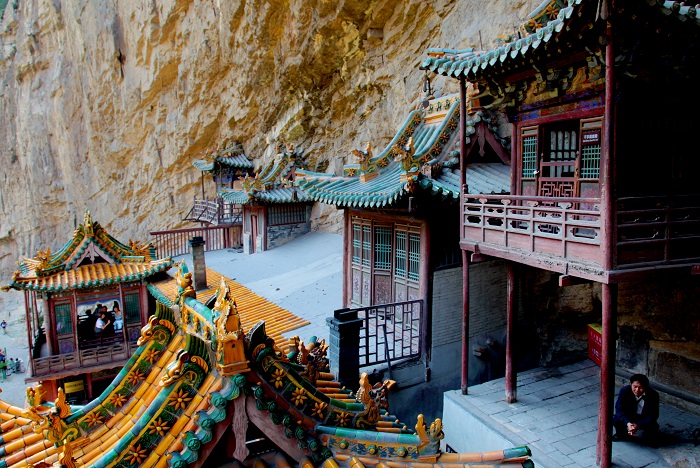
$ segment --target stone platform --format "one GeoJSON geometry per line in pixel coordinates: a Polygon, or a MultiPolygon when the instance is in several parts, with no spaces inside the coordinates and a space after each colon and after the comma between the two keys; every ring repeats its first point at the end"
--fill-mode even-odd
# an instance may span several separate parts
{"type": "MultiPolygon", "coordinates": [[[[506,404],[504,395],[505,381],[501,379],[470,387],[468,395],[462,395],[459,390],[444,393],[444,419],[445,443],[458,452],[501,449],[521,445],[530,446],[536,467],[595,467],[595,463],[599,393],[599,368],[591,361],[587,360],[575,364],[556,368],[538,368],[518,374],[518,402],[506,404]]],[[[654,449],[631,442],[613,442],[613,465],[621,467],[700,467],[700,447],[694,445],[691,434],[694,429],[700,428],[700,416],[664,403],[663,393],[659,421],[664,440],[660,448],[654,449]]]]}

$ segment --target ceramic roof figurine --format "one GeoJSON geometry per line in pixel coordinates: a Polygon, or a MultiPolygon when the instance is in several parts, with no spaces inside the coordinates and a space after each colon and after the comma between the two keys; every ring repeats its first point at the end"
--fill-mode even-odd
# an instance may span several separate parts
{"type": "MultiPolygon", "coordinates": [[[[344,207],[377,208],[393,204],[414,191],[421,190],[444,198],[455,199],[459,197],[460,174],[457,144],[459,117],[459,99],[456,94],[426,101],[426,106],[411,112],[389,144],[374,157],[370,141],[363,150],[352,151],[355,163],[344,165],[343,176],[299,170],[297,174],[296,184],[317,201],[344,207]]],[[[498,163],[475,163],[467,166],[467,179],[470,186],[488,193],[507,193],[509,189],[509,167],[498,163]]],[[[486,124],[491,138],[507,160],[509,140],[496,140],[495,127],[484,112],[476,110],[470,114],[466,123],[468,137],[474,135],[486,124]]]]}
{"type": "Polygon", "coordinates": [[[18,270],[14,272],[11,282],[4,289],[28,290],[54,292],[92,288],[139,280],[143,279],[169,268],[173,262],[171,258],[157,259],[154,246],[130,240],[128,246],[121,243],[107,233],[99,223],[93,221],[89,211],[86,211],[84,223],[75,230],[71,239],[54,254],[48,249],[38,251],[34,258],[26,258],[20,262],[18,270]]]}
{"type": "MultiPolygon", "coordinates": [[[[438,446],[443,434],[439,419],[428,425],[421,419],[410,429],[388,413],[387,394],[394,382],[386,381],[372,385],[364,374],[356,394],[341,387],[328,371],[325,342],[314,339],[308,344],[295,340],[294,353],[280,349],[269,334],[264,320],[246,328],[258,306],[266,307],[260,298],[233,299],[229,281],[221,277],[215,294],[202,303],[191,295],[177,293],[179,285],[167,282],[160,294],[171,294],[169,306],[159,301],[156,313],[142,331],[139,348],[102,395],[85,406],[68,406],[60,391],[56,403],[43,402],[41,386],[28,391],[30,406],[23,410],[0,401],[0,468],[26,466],[82,466],[153,467],[221,466],[236,461],[257,466],[382,466],[463,467],[484,464],[531,466],[527,447],[485,453],[465,454],[442,453],[438,446]],[[254,425],[260,450],[252,451],[247,432],[254,425]],[[224,461],[222,453],[235,460],[224,461]]],[[[298,323],[281,317],[270,325],[288,331],[298,323]]],[[[181,263],[180,277],[185,275],[186,267],[181,263]]]]}
{"type": "Polygon", "coordinates": [[[294,186],[293,182],[296,176],[297,170],[306,168],[300,152],[296,151],[293,146],[285,147],[279,144],[277,156],[253,177],[246,176],[243,180],[243,190],[236,190],[224,188],[220,189],[220,197],[229,202],[239,204],[247,204],[255,202],[264,203],[290,203],[312,201],[305,192],[294,186]]]}

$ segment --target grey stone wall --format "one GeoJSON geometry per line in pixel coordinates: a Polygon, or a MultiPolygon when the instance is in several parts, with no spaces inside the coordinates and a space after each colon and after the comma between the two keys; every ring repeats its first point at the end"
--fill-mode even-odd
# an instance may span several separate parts
{"type": "Polygon", "coordinates": [[[272,249],[288,242],[301,235],[308,233],[310,230],[310,222],[306,222],[306,223],[292,224],[273,226],[268,226],[267,233],[267,249],[272,249]]]}

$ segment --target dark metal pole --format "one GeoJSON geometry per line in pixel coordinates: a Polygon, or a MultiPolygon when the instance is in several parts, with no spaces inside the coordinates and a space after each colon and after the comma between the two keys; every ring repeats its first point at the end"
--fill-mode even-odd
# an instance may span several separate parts
{"type": "Polygon", "coordinates": [[[515,369],[513,356],[514,352],[514,337],[516,314],[516,275],[515,270],[516,266],[514,262],[509,261],[507,265],[507,313],[506,336],[506,366],[505,373],[506,387],[505,391],[506,397],[506,402],[511,403],[517,401],[517,375],[515,369]]]}

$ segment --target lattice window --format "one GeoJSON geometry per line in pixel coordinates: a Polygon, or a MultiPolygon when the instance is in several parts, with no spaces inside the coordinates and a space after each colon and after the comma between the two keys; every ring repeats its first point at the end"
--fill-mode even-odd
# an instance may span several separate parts
{"type": "Polygon", "coordinates": [[[371,226],[363,226],[363,234],[362,251],[363,249],[362,264],[365,266],[370,266],[370,262],[372,247],[371,230],[371,226]]]}
{"type": "Polygon", "coordinates": [[[137,293],[135,294],[127,294],[124,296],[125,304],[125,314],[127,323],[141,323],[141,316],[140,297],[137,293]]]}
{"type": "Polygon", "coordinates": [[[374,268],[381,270],[390,270],[391,266],[391,228],[387,227],[375,227],[375,243],[374,247],[375,249],[374,268]]]}
{"type": "Polygon", "coordinates": [[[529,136],[525,136],[523,139],[522,166],[522,178],[534,178],[537,167],[537,134],[529,136]]]}
{"type": "Polygon", "coordinates": [[[283,205],[273,205],[268,208],[268,224],[272,226],[276,225],[295,224],[305,223],[307,220],[307,206],[303,204],[285,204],[283,205]]]}
{"type": "Polygon", "coordinates": [[[547,153],[547,161],[551,163],[563,163],[562,165],[550,166],[547,174],[543,174],[543,176],[552,177],[574,177],[575,162],[577,157],[578,137],[576,130],[564,129],[553,129],[548,132],[549,151],[547,153]],[[564,164],[569,161],[571,164],[564,164]]]}
{"type": "Polygon", "coordinates": [[[582,149],[581,170],[581,178],[586,179],[599,179],[600,163],[601,145],[587,145],[582,149]]]}
{"type": "Polygon", "coordinates": [[[362,226],[357,224],[353,224],[352,229],[353,233],[352,240],[353,254],[352,258],[352,262],[356,264],[361,264],[362,256],[362,226]]]}
{"type": "Polygon", "coordinates": [[[408,267],[408,278],[411,280],[418,281],[420,277],[420,235],[412,233],[409,236],[408,267]]]}
{"type": "Polygon", "coordinates": [[[73,330],[71,314],[71,308],[69,302],[64,304],[58,304],[54,306],[54,310],[56,322],[56,331],[58,335],[72,334],[73,330]]]}
{"type": "Polygon", "coordinates": [[[406,276],[406,232],[396,232],[395,264],[394,272],[396,276],[402,277],[406,276]]]}

